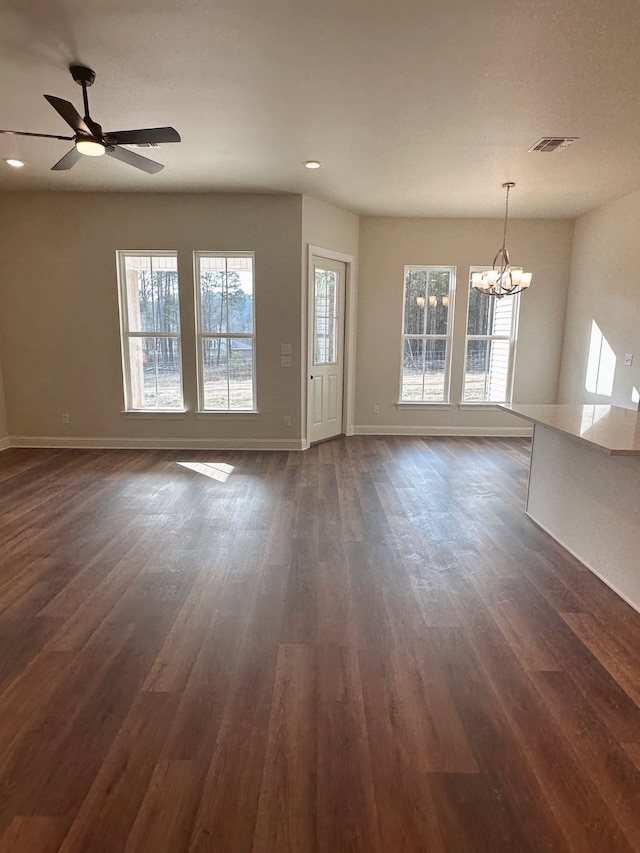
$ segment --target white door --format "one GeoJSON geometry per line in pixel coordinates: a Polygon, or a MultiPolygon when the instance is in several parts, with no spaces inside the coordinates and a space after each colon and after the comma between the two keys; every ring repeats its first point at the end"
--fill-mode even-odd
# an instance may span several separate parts
{"type": "Polygon", "coordinates": [[[345,286],[346,264],[313,255],[311,267],[309,302],[310,376],[309,383],[310,443],[321,441],[343,433],[344,346],[345,286]]]}

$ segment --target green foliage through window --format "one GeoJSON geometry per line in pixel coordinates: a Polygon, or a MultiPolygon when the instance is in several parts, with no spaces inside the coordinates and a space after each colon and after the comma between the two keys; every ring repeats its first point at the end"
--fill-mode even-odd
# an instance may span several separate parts
{"type": "Polygon", "coordinates": [[[447,401],[452,308],[455,278],[453,268],[435,267],[406,267],[404,287],[403,352],[402,371],[401,400],[407,402],[443,402],[447,401]]]}

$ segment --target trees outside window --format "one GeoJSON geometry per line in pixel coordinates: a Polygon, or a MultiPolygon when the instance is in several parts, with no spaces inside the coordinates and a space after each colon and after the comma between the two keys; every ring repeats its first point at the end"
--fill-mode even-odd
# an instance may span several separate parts
{"type": "MultiPolygon", "coordinates": [[[[463,399],[464,403],[499,403],[510,402],[511,397],[519,303],[519,296],[506,296],[501,299],[485,294],[470,286],[467,319],[465,365],[463,399]]],[[[470,273],[484,269],[471,268],[470,273]]]]}
{"type": "Polygon", "coordinates": [[[197,348],[199,403],[199,411],[250,411],[255,409],[255,333],[254,310],[254,253],[195,252],[197,348]]]}
{"type": "Polygon", "coordinates": [[[401,402],[438,403],[448,402],[455,272],[454,267],[418,266],[405,266],[403,326],[402,344],[403,348],[401,387],[401,402]]]}
{"type": "Polygon", "coordinates": [[[174,410],[183,408],[179,294],[178,287],[177,256],[175,252],[123,252],[118,252],[119,301],[123,365],[125,409],[131,411],[143,411],[174,410]]]}

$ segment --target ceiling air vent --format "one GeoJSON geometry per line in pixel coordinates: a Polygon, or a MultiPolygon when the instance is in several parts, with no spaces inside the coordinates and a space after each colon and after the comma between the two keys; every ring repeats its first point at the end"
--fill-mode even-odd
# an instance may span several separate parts
{"type": "Polygon", "coordinates": [[[546,152],[550,153],[562,150],[566,148],[574,142],[579,137],[543,137],[534,144],[528,151],[531,152],[546,152]]]}

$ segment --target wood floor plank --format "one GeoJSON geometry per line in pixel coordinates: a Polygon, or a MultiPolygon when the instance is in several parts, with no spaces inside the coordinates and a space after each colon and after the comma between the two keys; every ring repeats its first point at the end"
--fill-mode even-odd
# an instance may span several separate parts
{"type": "Polygon", "coordinates": [[[595,712],[582,699],[581,692],[566,673],[536,673],[536,680],[542,690],[552,698],[551,706],[558,722],[574,741],[578,744],[577,755],[583,765],[589,766],[597,776],[599,790],[609,809],[616,819],[631,846],[637,845],[640,838],[640,772],[625,750],[595,712]],[[619,796],[622,790],[627,792],[624,797],[619,796]]]}
{"type": "Polygon", "coordinates": [[[365,712],[357,651],[353,648],[325,646],[318,652],[317,753],[317,794],[316,805],[318,817],[315,849],[320,853],[332,853],[337,850],[382,853],[377,827],[377,812],[368,744],[365,712]]]}
{"type": "MultiPolygon", "coordinates": [[[[432,629],[431,634],[441,664],[449,674],[449,687],[468,738],[473,748],[484,783],[490,790],[490,805],[486,800],[486,794],[472,806],[476,812],[478,838],[487,851],[498,842],[493,824],[497,823],[501,837],[497,850],[550,851],[559,853],[570,849],[536,775],[514,728],[497,699],[492,685],[483,675],[476,650],[481,639],[475,631],[471,633],[464,629],[432,629]]],[[[452,828],[448,825],[443,831],[447,838],[452,828]]],[[[472,784],[466,796],[478,787],[472,784]]]]}
{"type": "Polygon", "coordinates": [[[15,816],[4,835],[0,839],[0,853],[15,853],[15,851],[33,851],[33,853],[57,853],[61,843],[68,829],[69,820],[62,817],[38,816],[15,816]]]}
{"type": "Polygon", "coordinates": [[[199,799],[200,787],[202,783],[202,772],[196,761],[159,761],[155,768],[144,797],[139,807],[135,821],[124,849],[124,853],[171,853],[187,849],[199,799]]]}
{"type": "Polygon", "coordinates": [[[524,515],[530,443],[523,440],[351,435],[300,452],[13,449],[0,453],[0,853],[464,853],[635,853],[640,834],[640,616],[524,515]]]}
{"type": "Polygon", "coordinates": [[[317,785],[317,664],[313,648],[306,645],[282,645],[279,652],[276,672],[253,847],[253,853],[265,853],[276,850],[286,853],[316,849],[317,829],[316,789],[317,785]]]}
{"type": "Polygon", "coordinates": [[[435,809],[428,777],[421,761],[413,761],[405,749],[400,749],[396,740],[402,736],[395,708],[396,697],[392,685],[389,660],[381,656],[374,647],[369,646],[359,651],[359,659],[368,741],[381,847],[383,851],[392,850],[401,853],[420,853],[425,849],[442,853],[447,851],[440,825],[440,816],[435,809]]]}
{"type": "Polygon", "coordinates": [[[141,809],[145,792],[162,748],[165,734],[177,707],[178,695],[166,693],[144,693],[132,707],[122,728],[104,759],[94,782],[84,798],[71,827],[60,848],[60,853],[74,853],[79,850],[99,849],[105,853],[118,853],[124,849],[130,831],[141,809]]]}

